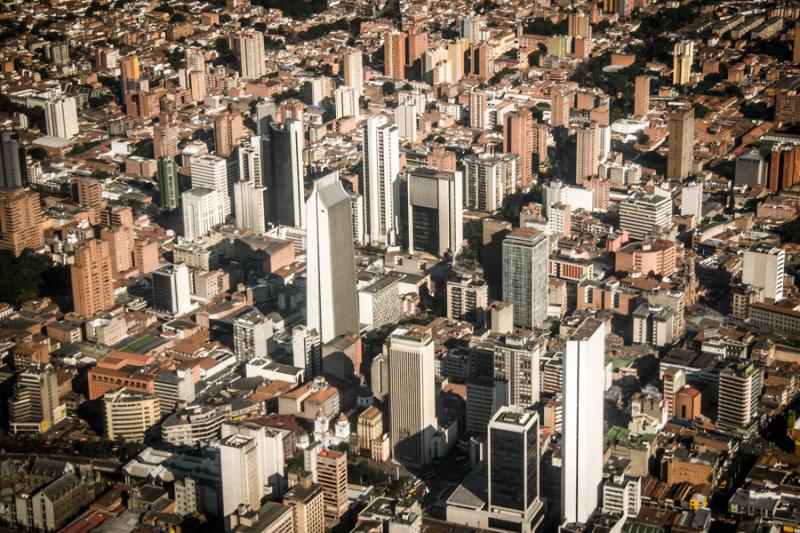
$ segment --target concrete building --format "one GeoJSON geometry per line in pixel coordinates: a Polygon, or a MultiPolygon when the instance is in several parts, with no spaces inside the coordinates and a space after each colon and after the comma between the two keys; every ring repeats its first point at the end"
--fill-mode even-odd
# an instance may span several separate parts
{"type": "Polygon", "coordinates": [[[758,185],[767,186],[768,166],[767,162],[757,149],[752,149],[747,151],[736,159],[734,183],[738,186],[746,185],[752,187],[758,185]]]}
{"type": "Polygon", "coordinates": [[[254,181],[238,181],[234,186],[234,195],[235,217],[236,227],[242,229],[246,229],[256,234],[264,234],[267,230],[266,210],[268,202],[268,195],[266,187],[258,187],[254,181]]]}
{"type": "Polygon", "coordinates": [[[681,216],[692,216],[698,219],[702,219],[703,203],[703,182],[694,182],[684,184],[681,188],[681,216]]]}
{"type": "Polygon", "coordinates": [[[173,157],[169,156],[158,159],[157,178],[159,190],[159,206],[163,209],[172,210],[177,209],[180,205],[180,194],[178,168],[173,157]]]}
{"type": "Polygon", "coordinates": [[[519,171],[520,187],[525,188],[530,186],[535,172],[538,168],[538,151],[536,122],[530,109],[523,109],[506,114],[503,125],[503,146],[504,152],[517,155],[519,159],[519,171]]]}
{"type": "Polygon", "coordinates": [[[771,248],[764,246],[755,246],[744,252],[742,266],[742,283],[758,288],[764,289],[764,297],[777,302],[783,299],[784,270],[786,253],[782,248],[771,248]]]}
{"type": "Polygon", "coordinates": [[[217,191],[209,188],[193,188],[181,194],[181,200],[184,234],[184,238],[189,241],[196,241],[209,234],[214,227],[224,222],[217,191]]]}
{"type": "Polygon", "coordinates": [[[448,253],[457,256],[463,244],[463,184],[460,172],[449,172],[420,167],[408,173],[408,247],[410,252],[421,250],[437,256],[443,256],[448,253]]]}
{"type": "Polygon", "coordinates": [[[104,429],[106,437],[110,440],[122,439],[126,442],[143,442],[149,431],[160,421],[161,415],[159,399],[156,395],[127,392],[124,388],[116,391],[107,393],[103,398],[104,429]]]}
{"type": "Polygon", "coordinates": [[[331,450],[321,450],[317,456],[317,479],[322,488],[324,504],[324,515],[327,528],[332,528],[339,524],[348,509],[347,486],[348,488],[347,456],[346,452],[331,450]]]}
{"type": "Polygon", "coordinates": [[[69,140],[79,133],[79,129],[76,98],[64,95],[55,95],[44,100],[41,105],[45,111],[46,128],[47,134],[51,136],[69,140]]]}
{"type": "Polygon", "coordinates": [[[263,77],[267,72],[265,58],[264,36],[261,32],[250,29],[239,32],[237,35],[237,40],[240,63],[240,71],[242,78],[249,80],[263,77]]]}
{"type": "Polygon", "coordinates": [[[292,509],[295,533],[325,533],[325,510],[323,490],[322,486],[312,482],[311,476],[301,476],[298,484],[293,487],[284,495],[283,503],[292,509]]]}
{"type": "Polygon", "coordinates": [[[596,123],[593,123],[587,127],[578,128],[576,132],[576,182],[578,186],[582,185],[591,178],[597,177],[600,153],[600,138],[599,130],[596,123]]]}
{"type": "Polygon", "coordinates": [[[198,188],[209,189],[215,191],[218,212],[216,216],[219,221],[223,222],[227,216],[231,214],[232,210],[228,179],[228,172],[227,163],[225,159],[216,155],[210,154],[203,154],[190,157],[191,179],[192,188],[198,188]]]}
{"type": "Polygon", "coordinates": [[[650,93],[651,77],[647,75],[640,75],[635,77],[634,115],[642,117],[648,115],[650,108],[650,93]]]}
{"type": "Polygon", "coordinates": [[[529,333],[520,332],[516,334],[508,334],[497,338],[494,345],[493,364],[493,375],[495,380],[504,380],[507,384],[507,394],[508,404],[528,409],[539,401],[540,367],[539,362],[545,349],[545,345],[529,333]]]}
{"type": "Polygon", "coordinates": [[[111,309],[115,304],[113,288],[112,266],[108,243],[102,240],[90,239],[78,247],[75,252],[75,262],[70,267],[70,273],[73,301],[75,313],[85,318],[90,318],[97,314],[111,309]]]}
{"type": "Polygon", "coordinates": [[[691,41],[680,41],[675,43],[673,50],[673,85],[686,85],[691,81],[692,67],[694,60],[694,43],[691,41]]]}
{"type": "Polygon", "coordinates": [[[719,377],[717,425],[722,429],[734,431],[749,436],[757,428],[757,414],[763,383],[763,370],[751,364],[741,364],[727,367],[721,371],[719,377]]]}
{"type": "Polygon", "coordinates": [[[190,299],[191,295],[189,268],[184,264],[168,264],[159,268],[152,273],[153,300],[153,308],[174,316],[178,316],[186,314],[193,309],[190,299]]]}
{"type": "Polygon", "coordinates": [[[547,264],[549,253],[549,241],[546,234],[535,229],[523,228],[516,228],[504,238],[502,246],[502,289],[503,301],[513,304],[514,324],[521,327],[530,328],[538,326],[547,318],[548,296],[548,274],[547,264]]]}
{"type": "Polygon", "coordinates": [[[501,407],[508,404],[508,381],[500,380],[485,376],[478,376],[466,382],[467,395],[466,404],[466,432],[482,436],[486,435],[491,418],[501,407]]]}
{"type": "Polygon", "coordinates": [[[19,188],[0,190],[0,250],[6,250],[18,257],[25,249],[40,250],[44,244],[44,239],[42,227],[42,211],[39,193],[19,188]]]}
{"type": "Polygon", "coordinates": [[[263,167],[262,176],[263,184],[268,190],[268,201],[267,218],[271,223],[305,229],[305,214],[304,181],[305,173],[302,154],[304,148],[303,121],[293,118],[287,118],[283,125],[273,122],[269,124],[268,135],[262,137],[262,161],[263,167]]]}
{"type": "Polygon", "coordinates": [[[364,131],[363,166],[363,185],[366,238],[368,243],[395,244],[398,213],[395,206],[397,179],[400,170],[399,149],[399,131],[385,116],[379,115],[368,119],[364,131]]]}
{"type": "Polygon", "coordinates": [[[669,229],[672,223],[672,201],[668,197],[653,195],[636,195],[620,202],[619,210],[620,214],[620,228],[627,231],[632,239],[644,240],[649,236],[655,236],[669,229]]]}
{"type": "Polygon", "coordinates": [[[404,71],[406,62],[406,43],[407,37],[404,32],[396,31],[390,31],[384,35],[384,75],[390,78],[400,79],[404,79],[405,75],[404,71]]]}
{"type": "Polygon", "coordinates": [[[353,117],[357,120],[360,118],[360,108],[359,97],[357,89],[345,85],[337,88],[334,92],[335,108],[336,118],[353,117]]]}
{"type": "Polygon", "coordinates": [[[668,141],[667,178],[672,179],[683,180],[693,173],[694,151],[694,121],[695,115],[693,106],[671,112],[669,116],[668,127],[668,141]]]}
{"type": "Polygon", "coordinates": [[[417,141],[418,134],[417,115],[416,107],[412,104],[407,103],[398,105],[395,109],[394,118],[396,125],[397,123],[399,137],[413,144],[417,141]]]}
{"type": "Polygon", "coordinates": [[[446,290],[446,301],[447,317],[451,319],[468,321],[482,325],[485,321],[485,313],[488,306],[488,283],[483,279],[473,275],[471,276],[458,276],[447,281],[446,290]]]}
{"type": "Polygon", "coordinates": [[[311,380],[322,373],[322,366],[323,360],[321,339],[317,331],[302,325],[297,325],[292,330],[292,340],[293,366],[304,369],[305,380],[311,380]]]}
{"type": "Polygon", "coordinates": [[[501,208],[505,197],[516,192],[518,183],[520,179],[520,158],[514,154],[471,154],[464,157],[464,181],[465,185],[464,196],[465,208],[475,210],[492,213],[501,208]]]}
{"type": "Polygon", "coordinates": [[[344,85],[355,89],[359,99],[363,94],[363,65],[362,52],[359,50],[351,50],[343,53],[343,73],[344,85]]]}
{"type": "Polygon", "coordinates": [[[24,187],[27,182],[26,153],[25,148],[19,141],[18,134],[11,132],[5,131],[0,133],[0,189],[24,187]]]}
{"type": "Polygon", "coordinates": [[[66,405],[59,400],[59,387],[55,369],[50,364],[42,366],[34,366],[23,368],[18,372],[7,404],[9,429],[12,434],[38,434],[46,432],[66,418],[67,414],[66,405]]]}
{"type": "Polygon", "coordinates": [[[234,345],[234,351],[239,361],[246,362],[258,358],[262,359],[268,356],[268,341],[273,335],[271,320],[267,319],[258,309],[250,307],[236,316],[233,321],[234,345]]]}
{"type": "Polygon", "coordinates": [[[358,291],[358,307],[360,324],[370,326],[377,329],[389,324],[399,321],[403,314],[402,302],[399,290],[400,278],[392,275],[386,275],[379,278],[358,291]]]}
{"type": "Polygon", "coordinates": [[[235,513],[238,507],[243,504],[249,506],[252,510],[260,508],[266,482],[263,467],[263,459],[259,453],[257,437],[234,433],[223,438],[218,446],[220,459],[222,514],[226,518],[235,513]]]}

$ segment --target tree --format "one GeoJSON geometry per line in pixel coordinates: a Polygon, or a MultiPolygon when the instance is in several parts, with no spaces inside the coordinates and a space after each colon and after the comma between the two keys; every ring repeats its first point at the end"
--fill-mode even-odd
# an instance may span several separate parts
{"type": "Polygon", "coordinates": [[[394,94],[396,91],[396,86],[394,82],[390,81],[386,81],[382,86],[382,92],[384,96],[388,96],[394,94]]]}
{"type": "Polygon", "coordinates": [[[40,147],[34,147],[27,150],[28,155],[29,155],[34,159],[38,161],[43,161],[47,157],[47,153],[45,149],[40,147]]]}
{"type": "Polygon", "coordinates": [[[0,278],[0,300],[14,305],[19,305],[27,301],[38,297],[43,284],[43,274],[52,266],[52,262],[47,256],[25,249],[19,257],[15,257],[9,250],[0,250],[0,270],[3,274],[0,278]]]}
{"type": "Polygon", "coordinates": [[[709,110],[706,106],[700,103],[695,103],[693,107],[694,107],[695,117],[701,119],[705,118],[708,114],[709,110]]]}

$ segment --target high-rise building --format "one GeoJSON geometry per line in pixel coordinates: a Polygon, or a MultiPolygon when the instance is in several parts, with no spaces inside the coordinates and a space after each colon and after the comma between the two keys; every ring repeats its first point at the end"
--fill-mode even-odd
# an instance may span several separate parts
{"type": "Polygon", "coordinates": [[[277,108],[274,100],[267,99],[265,100],[259,100],[256,105],[256,115],[255,119],[256,123],[256,132],[258,136],[262,136],[269,135],[269,123],[273,121],[277,116],[277,108]]]}
{"type": "Polygon", "coordinates": [[[647,75],[640,75],[635,77],[634,115],[639,116],[645,116],[648,114],[650,107],[650,93],[651,77],[647,75]]]}
{"type": "Polygon", "coordinates": [[[362,52],[359,50],[352,50],[344,53],[343,58],[343,71],[344,85],[355,89],[358,97],[363,95],[363,66],[362,52]]]}
{"type": "Polygon", "coordinates": [[[717,424],[720,428],[750,434],[754,429],[763,382],[763,370],[751,363],[728,366],[721,371],[719,377],[718,408],[717,424]]]}
{"type": "Polygon", "coordinates": [[[258,187],[254,181],[237,181],[234,186],[235,223],[237,228],[249,230],[256,234],[265,234],[267,229],[266,214],[266,209],[268,200],[266,187],[258,187]]]}
{"type": "Polygon", "coordinates": [[[469,92],[469,111],[470,127],[478,129],[488,129],[490,125],[488,116],[487,105],[488,95],[483,91],[474,89],[469,92]]]}
{"type": "Polygon", "coordinates": [[[190,298],[191,292],[189,274],[189,269],[186,264],[167,264],[152,272],[153,308],[171,315],[177,316],[184,315],[192,309],[190,298]]]}
{"type": "Polygon", "coordinates": [[[694,146],[694,107],[688,107],[682,110],[675,111],[669,114],[668,131],[668,138],[669,146],[667,166],[667,178],[672,179],[683,180],[693,172],[694,146]]]}
{"type": "Polygon", "coordinates": [[[239,113],[224,112],[215,117],[214,126],[215,151],[217,155],[227,158],[234,150],[238,142],[244,135],[244,129],[242,117],[239,113]]]}
{"type": "Polygon", "coordinates": [[[470,48],[470,59],[471,73],[482,81],[486,81],[494,75],[494,59],[492,47],[488,42],[482,42],[470,48]]]}
{"type": "Polygon", "coordinates": [[[93,225],[100,224],[101,219],[101,215],[106,206],[106,202],[102,196],[103,190],[103,185],[100,180],[89,178],[78,178],[74,184],[74,196],[78,202],[82,206],[87,210],[89,223],[93,225]]]}
{"type": "Polygon", "coordinates": [[[0,250],[9,250],[14,256],[18,256],[26,249],[37,250],[41,249],[44,243],[42,227],[42,212],[39,192],[17,188],[0,191],[0,250]]]}
{"type": "Polygon", "coordinates": [[[390,434],[394,458],[401,463],[417,466],[429,463],[434,457],[432,439],[436,431],[437,421],[436,416],[434,343],[429,331],[412,326],[394,329],[389,339],[389,386],[390,434]]]}
{"type": "Polygon", "coordinates": [[[124,439],[125,442],[143,442],[149,430],[159,422],[161,413],[160,409],[159,398],[154,395],[127,391],[122,388],[115,391],[106,393],[103,398],[103,405],[104,427],[105,436],[110,440],[124,439]]]}
{"type": "Polygon", "coordinates": [[[334,92],[336,118],[353,117],[357,120],[360,118],[360,110],[359,97],[356,89],[345,85],[344,85],[337,88],[334,92]]]}
{"type": "Polygon", "coordinates": [[[348,509],[347,487],[348,483],[347,462],[347,453],[334,450],[321,450],[317,456],[317,481],[322,486],[324,506],[324,514],[327,527],[332,528],[339,524],[348,509]]]}
{"type": "MultiPolygon", "coordinates": [[[[253,438],[256,451],[255,464],[247,465],[258,472],[258,477],[263,481],[261,493],[266,494],[271,492],[273,496],[280,496],[285,490],[284,432],[267,428],[262,424],[246,421],[225,422],[221,425],[220,433],[223,443],[232,436],[253,438]]],[[[223,464],[223,479],[225,474],[223,464]]]]}
{"type": "Polygon", "coordinates": [[[508,386],[505,380],[496,380],[487,376],[478,376],[467,381],[466,386],[467,397],[466,402],[466,429],[468,433],[485,436],[487,432],[489,423],[493,415],[503,406],[508,404],[507,390],[508,386]]]}
{"type": "Polygon", "coordinates": [[[539,362],[544,353],[545,345],[530,333],[520,333],[516,334],[509,334],[498,338],[494,343],[493,374],[495,380],[504,380],[507,384],[507,396],[509,404],[525,408],[530,408],[538,402],[540,396],[539,383],[540,367],[539,362]]]}
{"type": "Polygon", "coordinates": [[[217,209],[218,211],[217,217],[220,223],[224,222],[226,217],[232,213],[230,194],[228,180],[228,167],[225,159],[219,156],[211,154],[203,154],[190,157],[191,181],[192,188],[201,188],[210,189],[216,192],[217,209]]]}
{"type": "Polygon", "coordinates": [[[520,176],[520,160],[517,155],[510,153],[508,154],[472,154],[465,156],[463,160],[465,177],[464,181],[466,188],[464,192],[465,209],[475,210],[492,213],[501,208],[505,197],[516,192],[520,176]]]}
{"type": "Polygon", "coordinates": [[[570,106],[570,93],[564,86],[553,86],[550,91],[551,101],[551,106],[550,125],[554,127],[562,126],[569,127],[570,106]]]}
{"type": "Polygon", "coordinates": [[[322,486],[312,482],[311,475],[300,476],[298,484],[292,487],[284,496],[283,500],[284,504],[292,508],[295,529],[294,533],[325,533],[325,513],[324,496],[322,486]]]}
{"type": "Polygon", "coordinates": [[[703,198],[703,183],[701,182],[684,183],[681,188],[681,216],[693,216],[697,218],[702,218],[703,198]]]}
{"type": "Polygon", "coordinates": [[[397,127],[389,121],[387,117],[381,115],[368,118],[364,133],[363,164],[363,189],[366,219],[366,238],[369,243],[395,244],[396,230],[395,187],[400,169],[399,148],[399,133],[397,127]]]}
{"type": "Polygon", "coordinates": [[[576,12],[568,14],[568,36],[575,37],[580,37],[591,38],[592,34],[591,19],[587,13],[583,12],[576,12]]]}
{"type": "Polygon", "coordinates": [[[530,185],[535,171],[538,166],[534,162],[534,156],[537,151],[535,119],[530,109],[525,108],[505,115],[503,138],[504,152],[516,154],[519,159],[521,188],[526,188],[530,185]]]}
{"type": "Polygon", "coordinates": [[[20,369],[16,376],[16,380],[12,388],[12,394],[8,401],[8,419],[10,432],[16,434],[37,434],[46,432],[67,417],[66,405],[59,400],[59,387],[55,369],[48,364],[43,366],[37,365],[20,369]]]}
{"type": "Polygon", "coordinates": [[[135,55],[130,55],[119,60],[121,79],[121,94],[124,95],[130,92],[138,92],[142,87],[142,82],[140,74],[140,67],[138,57],[135,55]]]}
{"type": "Polygon", "coordinates": [[[605,323],[594,318],[586,318],[568,339],[563,364],[563,381],[562,385],[563,403],[562,496],[562,518],[570,523],[584,523],[598,505],[598,494],[603,475],[604,396],[605,340],[605,323]]]}
{"type": "Polygon", "coordinates": [[[191,93],[192,101],[196,102],[204,99],[206,94],[205,71],[205,53],[203,49],[198,47],[187,47],[185,52],[186,68],[186,75],[187,85],[191,93]]]}
{"type": "Polygon", "coordinates": [[[416,142],[418,134],[417,117],[416,107],[412,103],[399,104],[395,109],[395,119],[398,129],[399,137],[412,143],[416,142]]]}
{"type": "Polygon", "coordinates": [[[180,206],[180,197],[178,167],[173,157],[164,157],[158,160],[157,175],[159,190],[159,204],[162,209],[174,210],[180,206]]]}
{"type": "Polygon", "coordinates": [[[488,285],[485,280],[474,274],[470,276],[455,276],[447,281],[446,289],[447,317],[451,319],[471,321],[483,324],[485,316],[485,311],[488,306],[488,285]]]}
{"type": "Polygon", "coordinates": [[[210,233],[214,226],[221,224],[225,221],[221,216],[220,203],[217,191],[212,189],[197,187],[184,192],[181,196],[181,200],[183,220],[184,238],[190,241],[195,241],[210,233]]]}
{"type": "Polygon", "coordinates": [[[460,23],[460,37],[465,38],[470,45],[475,44],[481,41],[481,27],[483,20],[481,16],[471,15],[463,18],[460,23]]]}
{"type": "Polygon", "coordinates": [[[589,179],[597,175],[599,160],[599,131],[596,123],[593,123],[587,127],[578,128],[576,132],[576,183],[581,186],[589,179]]]}
{"type": "Polygon", "coordinates": [[[269,135],[263,138],[262,146],[263,184],[267,189],[268,207],[267,212],[268,220],[275,224],[305,228],[304,189],[304,172],[302,151],[304,147],[303,121],[288,117],[283,125],[272,122],[269,126],[269,135]]]}
{"type": "Polygon", "coordinates": [[[263,169],[262,158],[262,142],[260,136],[252,136],[239,145],[237,149],[238,163],[238,180],[250,182],[257,187],[263,187],[262,173],[263,169]]]}
{"type": "Polygon", "coordinates": [[[101,240],[91,239],[86,241],[75,250],[75,262],[70,268],[73,301],[75,313],[85,318],[90,318],[99,313],[111,309],[114,305],[114,300],[111,257],[108,242],[101,240]]]}
{"type": "Polygon", "coordinates": [[[503,524],[497,529],[517,531],[523,533],[534,533],[543,516],[541,501],[539,497],[540,457],[539,432],[539,420],[536,412],[513,406],[499,408],[489,423],[487,443],[488,457],[488,509],[491,516],[496,516],[495,520],[503,524]]]}
{"type": "Polygon", "coordinates": [[[223,437],[218,447],[220,459],[222,514],[227,517],[235,512],[241,504],[249,505],[252,510],[260,508],[266,482],[263,453],[259,446],[257,436],[233,433],[223,437]]]}
{"type": "Polygon", "coordinates": [[[672,201],[668,197],[653,195],[636,195],[620,202],[620,228],[629,232],[631,239],[644,240],[649,236],[656,236],[669,228],[672,222],[672,201]]]}
{"type": "Polygon", "coordinates": [[[266,358],[268,354],[268,341],[272,336],[272,324],[257,308],[247,308],[244,312],[237,314],[233,321],[234,352],[240,362],[246,362],[258,358],[266,358]]]}
{"type": "Polygon", "coordinates": [[[420,166],[408,173],[408,200],[407,213],[408,247],[410,251],[421,250],[437,256],[443,256],[448,253],[454,256],[459,253],[463,244],[463,182],[460,171],[452,172],[442,171],[420,166]]]}
{"type": "Polygon", "coordinates": [[[23,145],[20,143],[16,134],[11,132],[0,132],[0,189],[22,187],[26,184],[27,178],[26,153],[23,145]]]}
{"type": "Polygon", "coordinates": [[[158,124],[153,127],[153,149],[155,159],[160,159],[164,157],[174,157],[179,154],[178,145],[178,131],[176,126],[168,124],[158,124]]]}
{"type": "Polygon", "coordinates": [[[420,59],[427,50],[429,46],[429,35],[427,31],[417,24],[408,29],[406,41],[405,66],[410,67],[414,66],[415,62],[420,59]]]}
{"type": "Polygon", "coordinates": [[[323,370],[322,342],[319,333],[315,330],[303,325],[297,325],[292,330],[292,350],[293,356],[292,363],[295,367],[304,369],[304,376],[305,380],[310,380],[321,374],[323,370]]]}
{"type": "Polygon", "coordinates": [[[334,172],[315,181],[313,191],[306,204],[308,220],[307,243],[307,325],[318,332],[324,344],[338,336],[359,331],[353,240],[352,219],[350,200],[338,177],[338,173],[334,172]]]}
{"type": "Polygon", "coordinates": [[[757,245],[744,252],[742,267],[742,283],[764,290],[764,297],[777,302],[783,299],[783,294],[785,259],[786,254],[783,249],[776,247],[761,246],[757,245]]]}
{"type": "Polygon", "coordinates": [[[547,318],[548,296],[548,273],[549,241],[546,234],[531,228],[515,228],[502,242],[502,287],[503,301],[513,303],[514,325],[529,328],[537,327],[547,318]]]}
{"type": "Polygon", "coordinates": [[[694,60],[694,43],[691,41],[680,41],[675,43],[673,50],[673,85],[685,85],[689,83],[691,79],[692,67],[694,60]]]}
{"type": "Polygon", "coordinates": [[[63,95],[57,95],[45,100],[44,104],[47,134],[51,136],[66,139],[70,139],[78,134],[79,130],[77,110],[77,105],[74,97],[63,95]]]}
{"type": "Polygon", "coordinates": [[[405,79],[404,71],[406,62],[405,56],[406,52],[406,41],[407,37],[405,33],[398,31],[391,31],[384,35],[384,73],[387,77],[399,79],[405,79]]]}
{"type": "Polygon", "coordinates": [[[263,77],[266,73],[265,50],[263,33],[251,29],[240,31],[237,37],[240,62],[240,70],[242,78],[247,79],[257,79],[263,77]]]}

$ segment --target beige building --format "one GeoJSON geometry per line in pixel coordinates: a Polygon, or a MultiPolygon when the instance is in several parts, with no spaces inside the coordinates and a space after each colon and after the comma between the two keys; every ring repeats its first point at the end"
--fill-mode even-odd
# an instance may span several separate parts
{"type": "Polygon", "coordinates": [[[253,30],[246,30],[239,33],[237,43],[241,66],[241,76],[245,79],[256,79],[260,78],[266,74],[264,37],[261,32],[253,30]]]}
{"type": "Polygon", "coordinates": [[[675,43],[673,51],[673,85],[686,85],[691,81],[692,66],[694,59],[694,43],[690,41],[683,41],[675,43]]]}
{"type": "Polygon", "coordinates": [[[146,434],[150,428],[157,424],[160,419],[160,407],[159,400],[155,395],[127,392],[124,388],[105,394],[103,398],[104,426],[106,435],[111,441],[120,438],[127,442],[143,442],[146,434]]]}
{"type": "Polygon", "coordinates": [[[77,314],[85,318],[89,318],[114,306],[114,301],[112,271],[112,264],[108,242],[91,238],[75,250],[75,263],[70,267],[70,271],[74,309],[77,314]]]}
{"type": "Polygon", "coordinates": [[[15,256],[19,256],[24,249],[39,250],[43,245],[43,234],[41,226],[42,216],[39,193],[18,188],[4,191],[0,194],[0,250],[8,250],[15,256]]]}
{"type": "Polygon", "coordinates": [[[488,284],[484,279],[474,276],[459,276],[448,281],[446,288],[447,310],[447,317],[451,319],[481,323],[485,322],[485,312],[488,305],[488,284]]]}
{"type": "Polygon", "coordinates": [[[312,482],[310,474],[301,477],[299,483],[290,489],[284,496],[284,504],[292,508],[294,524],[294,533],[325,533],[324,495],[322,486],[312,482]]]}
{"type": "Polygon", "coordinates": [[[648,114],[650,107],[650,92],[651,78],[647,75],[640,75],[635,78],[634,114],[638,116],[645,116],[648,114]]]}
{"type": "Polygon", "coordinates": [[[587,127],[579,128],[576,133],[576,184],[582,185],[590,178],[597,175],[599,160],[599,130],[596,123],[592,123],[587,127]]]}
{"type": "Polygon", "coordinates": [[[668,145],[667,178],[683,180],[693,172],[694,128],[694,110],[691,106],[684,109],[675,111],[669,114],[668,131],[668,145]]]}
{"type": "Polygon", "coordinates": [[[368,452],[370,457],[378,461],[385,461],[389,459],[391,450],[388,434],[384,432],[383,416],[380,410],[376,406],[371,406],[359,415],[357,425],[357,433],[359,450],[368,452]]]}
{"type": "Polygon", "coordinates": [[[16,434],[33,434],[44,433],[67,417],[66,405],[60,402],[58,391],[58,382],[55,369],[51,365],[37,366],[30,367],[18,373],[12,389],[12,395],[8,402],[8,412],[10,432],[16,434]]]}
{"type": "Polygon", "coordinates": [[[336,526],[348,509],[347,486],[348,482],[347,467],[347,453],[333,450],[322,450],[317,457],[317,480],[322,485],[324,500],[324,514],[327,527],[331,528],[336,526]]]}

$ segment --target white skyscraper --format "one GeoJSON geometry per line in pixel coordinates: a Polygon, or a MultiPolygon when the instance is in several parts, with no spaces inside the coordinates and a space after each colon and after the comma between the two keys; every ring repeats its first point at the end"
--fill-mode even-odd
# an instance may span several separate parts
{"type": "Polygon", "coordinates": [[[355,89],[356,93],[359,97],[363,94],[363,69],[362,52],[359,50],[354,50],[345,53],[343,56],[343,70],[344,84],[355,89]]]}
{"type": "Polygon", "coordinates": [[[253,30],[246,30],[238,33],[238,44],[242,78],[247,79],[256,79],[265,75],[266,71],[264,37],[261,32],[253,30]]]}
{"type": "Polygon", "coordinates": [[[253,181],[240,181],[234,184],[234,199],[236,227],[243,229],[248,229],[254,233],[261,234],[265,233],[267,229],[266,218],[266,188],[257,186],[253,181]]]}
{"type": "Polygon", "coordinates": [[[48,99],[44,103],[46,127],[48,135],[65,139],[70,139],[79,132],[76,101],[74,97],[62,95],[58,95],[48,99]]]}
{"type": "Polygon", "coordinates": [[[195,241],[211,232],[213,227],[223,222],[219,205],[218,194],[216,190],[197,187],[184,192],[181,196],[181,203],[183,218],[184,236],[186,240],[195,241]]]}
{"type": "Polygon", "coordinates": [[[307,237],[307,326],[319,332],[323,344],[340,335],[359,331],[351,207],[350,198],[339,181],[338,173],[334,172],[317,180],[306,204],[308,222],[307,237]]]}
{"type": "Polygon", "coordinates": [[[586,318],[568,339],[563,365],[562,391],[563,397],[562,504],[563,519],[570,523],[586,521],[598,504],[598,488],[602,480],[603,470],[604,404],[605,326],[603,322],[594,318],[586,318]]]}
{"type": "Polygon", "coordinates": [[[307,382],[322,373],[322,346],[321,339],[317,331],[302,325],[297,325],[292,330],[292,347],[293,357],[292,362],[293,366],[304,369],[305,373],[304,378],[307,382]]]}
{"type": "Polygon", "coordinates": [[[261,140],[259,136],[253,136],[247,141],[238,146],[239,174],[239,180],[252,182],[257,186],[263,186],[262,177],[261,144],[261,140]]]}
{"type": "Polygon", "coordinates": [[[231,214],[231,204],[228,186],[228,180],[227,163],[225,159],[216,155],[210,154],[193,155],[190,160],[191,184],[193,188],[205,188],[217,191],[217,197],[220,221],[223,222],[227,216],[231,214]]]}
{"type": "MultiPolygon", "coordinates": [[[[284,467],[283,432],[273,430],[252,422],[243,421],[241,422],[224,422],[221,427],[221,436],[224,441],[232,436],[237,436],[251,438],[255,441],[255,447],[257,452],[254,470],[258,470],[259,476],[263,481],[264,486],[271,485],[274,495],[281,495],[285,488],[285,471],[284,467]]],[[[262,489],[262,494],[267,492],[262,489]]]]}
{"type": "Polygon", "coordinates": [[[431,439],[437,430],[435,388],[435,361],[433,340],[429,331],[412,326],[410,327],[399,327],[392,332],[389,341],[389,384],[390,434],[394,458],[401,463],[418,466],[429,463],[436,456],[431,439]]]}
{"type": "Polygon", "coordinates": [[[339,86],[334,92],[335,102],[336,118],[348,117],[349,116],[353,117],[357,120],[360,118],[359,97],[356,89],[346,86],[339,86]]]}
{"type": "Polygon", "coordinates": [[[379,243],[394,244],[396,236],[396,213],[395,209],[397,180],[400,168],[399,157],[399,137],[397,128],[387,117],[380,115],[368,119],[364,132],[363,174],[367,241],[371,243],[379,243]]]}
{"type": "Polygon", "coordinates": [[[405,104],[400,104],[395,110],[395,121],[398,127],[398,132],[400,137],[413,143],[416,142],[418,134],[417,117],[416,107],[410,103],[405,104]]]}
{"type": "Polygon", "coordinates": [[[742,280],[744,284],[764,289],[764,297],[777,302],[783,298],[783,290],[785,259],[786,252],[780,248],[770,248],[766,246],[756,246],[744,252],[742,270],[742,280]]]}
{"type": "Polygon", "coordinates": [[[547,317],[548,299],[548,273],[549,241],[546,234],[531,228],[515,228],[502,242],[502,288],[503,300],[513,304],[514,325],[526,328],[538,327],[547,317]]]}
{"type": "Polygon", "coordinates": [[[167,264],[154,271],[152,275],[153,301],[153,308],[163,311],[175,316],[183,315],[191,310],[189,270],[186,264],[167,264]]]}
{"type": "Polygon", "coordinates": [[[681,215],[684,216],[690,215],[698,218],[702,218],[703,195],[703,183],[693,182],[682,185],[681,191],[681,215]]]}
{"type": "Polygon", "coordinates": [[[265,476],[265,467],[264,460],[260,453],[258,437],[234,433],[223,437],[219,446],[220,458],[222,513],[225,518],[234,513],[239,505],[244,504],[248,505],[253,509],[259,509],[264,492],[265,476]]]}

